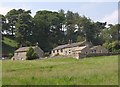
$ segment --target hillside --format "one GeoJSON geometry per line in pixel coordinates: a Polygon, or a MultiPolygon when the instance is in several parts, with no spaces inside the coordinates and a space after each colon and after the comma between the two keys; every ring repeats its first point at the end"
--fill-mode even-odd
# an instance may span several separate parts
{"type": "Polygon", "coordinates": [[[31,60],[23,61],[18,61],[6,60],[2,62],[3,69],[2,73],[3,79],[2,78],[3,85],[29,85],[69,85],[108,85],[117,85],[118,83],[118,56],[101,56],[103,57],[98,57],[86,58],[78,60],[77,59],[69,58],[55,58],[40,60],[35,60],[29,61],[31,60]]]}
{"type": "Polygon", "coordinates": [[[3,40],[2,38],[2,54],[5,55],[13,54],[15,50],[17,47],[17,42],[16,42],[14,37],[12,36],[2,36],[3,40]]]}

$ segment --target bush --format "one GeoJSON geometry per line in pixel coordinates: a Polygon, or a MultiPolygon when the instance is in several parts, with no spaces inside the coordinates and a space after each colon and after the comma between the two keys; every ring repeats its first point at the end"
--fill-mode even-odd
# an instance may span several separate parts
{"type": "Polygon", "coordinates": [[[27,60],[30,60],[38,58],[38,57],[37,53],[35,53],[33,48],[31,46],[27,52],[26,57],[27,55],[27,60]]]}
{"type": "Polygon", "coordinates": [[[55,56],[59,56],[59,53],[58,53],[56,54],[55,55],[55,56]]]}
{"type": "Polygon", "coordinates": [[[50,56],[50,54],[51,53],[47,52],[43,55],[46,57],[50,56]]]}
{"type": "Polygon", "coordinates": [[[110,43],[105,43],[102,45],[110,51],[108,52],[120,52],[120,42],[118,41],[114,41],[110,43]]]}
{"type": "Polygon", "coordinates": [[[27,41],[25,42],[26,46],[29,46],[34,45],[29,41],[27,41]]]}
{"type": "Polygon", "coordinates": [[[10,60],[13,56],[13,53],[9,53],[8,56],[10,60]]]}

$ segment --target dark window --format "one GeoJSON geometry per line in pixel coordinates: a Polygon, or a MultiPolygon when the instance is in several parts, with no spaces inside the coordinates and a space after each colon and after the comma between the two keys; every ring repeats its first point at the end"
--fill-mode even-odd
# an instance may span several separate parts
{"type": "Polygon", "coordinates": [[[93,51],[96,53],[96,50],[93,51]]]}
{"type": "Polygon", "coordinates": [[[18,55],[18,52],[15,54],[18,55]]]}
{"type": "Polygon", "coordinates": [[[55,53],[55,50],[53,50],[53,53],[55,53]]]}
{"type": "Polygon", "coordinates": [[[65,51],[66,53],[67,55],[67,51],[65,51]]]}
{"type": "Polygon", "coordinates": [[[56,51],[59,52],[59,50],[56,51]]]}
{"type": "Polygon", "coordinates": [[[63,52],[63,49],[61,49],[61,52],[63,52]]]}
{"type": "Polygon", "coordinates": [[[93,49],[92,52],[93,54],[93,49]]]}

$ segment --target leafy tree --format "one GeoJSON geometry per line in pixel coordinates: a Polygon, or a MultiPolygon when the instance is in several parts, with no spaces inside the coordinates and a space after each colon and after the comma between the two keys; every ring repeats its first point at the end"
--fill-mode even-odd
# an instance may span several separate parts
{"type": "Polygon", "coordinates": [[[59,45],[68,43],[69,39],[70,40],[74,42],[82,41],[86,40],[87,41],[92,42],[93,45],[102,45],[104,46],[112,52],[114,48],[115,51],[119,49],[116,48],[119,47],[119,43],[115,42],[118,40],[120,40],[120,33],[119,35],[120,29],[120,24],[113,25],[111,24],[107,25],[110,26],[107,28],[105,27],[107,23],[105,21],[104,23],[97,21],[98,22],[93,22],[91,19],[84,16],[80,16],[79,14],[72,11],[67,11],[67,13],[65,13],[62,9],[57,12],[49,11],[45,10],[39,11],[37,11],[33,19],[31,16],[31,11],[29,10],[26,11],[22,9],[15,10],[17,9],[12,9],[7,13],[5,17],[2,15],[0,15],[2,19],[2,25],[3,31],[5,31],[12,32],[12,36],[15,32],[16,41],[17,39],[18,43],[23,45],[24,46],[29,46],[34,44],[37,42],[38,42],[40,47],[46,52],[52,51],[51,50],[51,49],[59,45]]]}
{"type": "Polygon", "coordinates": [[[0,14],[0,18],[2,22],[2,32],[6,31],[7,33],[8,29],[8,25],[9,26],[7,22],[6,21],[6,17],[5,16],[0,14]]]}
{"type": "Polygon", "coordinates": [[[15,35],[18,42],[24,46],[26,46],[29,40],[30,43],[31,41],[32,35],[33,33],[32,32],[34,28],[34,25],[33,20],[30,14],[28,13],[23,13],[19,15],[18,20],[16,24],[16,34],[15,35]],[[26,42],[27,42],[27,43],[26,44],[26,42]]]}
{"type": "Polygon", "coordinates": [[[54,46],[59,44],[63,42],[64,42],[64,30],[63,32],[62,27],[64,19],[64,13],[60,12],[61,13],[49,11],[43,10],[45,11],[38,11],[34,17],[35,26],[36,26],[34,30],[34,35],[36,39],[36,42],[39,42],[39,46],[45,51],[50,51],[54,46]],[[38,38],[39,37],[41,38],[38,38]]]}
{"type": "Polygon", "coordinates": [[[15,31],[16,27],[16,24],[20,15],[23,13],[31,13],[31,11],[29,10],[26,11],[22,9],[15,10],[17,9],[13,9],[9,11],[6,15],[7,16],[5,16],[9,24],[9,29],[8,27],[10,33],[11,31],[12,35],[13,35],[16,30],[15,31]]]}
{"type": "MultiPolygon", "coordinates": [[[[71,11],[67,11],[66,16],[66,28],[67,30],[66,31],[67,35],[66,33],[67,41],[72,40],[74,43],[76,40],[76,36],[75,38],[76,34],[75,36],[76,26],[75,28],[76,22],[76,14],[78,13],[74,13],[71,11]]],[[[77,14],[77,16],[78,16],[78,15],[77,14]]]]}
{"type": "Polygon", "coordinates": [[[114,41],[113,40],[112,45],[113,52],[120,52],[120,42],[118,41],[114,41]]]}
{"type": "Polygon", "coordinates": [[[109,29],[110,33],[111,37],[112,37],[112,41],[120,40],[119,38],[120,36],[119,32],[120,30],[120,24],[116,24],[116,25],[110,27],[110,31],[109,29]]]}
{"type": "Polygon", "coordinates": [[[118,41],[114,41],[110,43],[107,42],[102,45],[107,48],[109,51],[110,52],[120,52],[120,42],[118,41]]]}
{"type": "Polygon", "coordinates": [[[31,46],[27,52],[26,57],[27,55],[27,60],[30,60],[38,58],[38,57],[37,53],[35,53],[33,48],[31,46]]]}
{"type": "Polygon", "coordinates": [[[120,40],[119,36],[120,38],[119,30],[120,32],[120,25],[118,24],[114,25],[109,26],[111,27],[106,28],[101,31],[101,36],[99,37],[102,37],[104,41],[105,42],[112,43],[114,41],[120,40]]]}
{"type": "Polygon", "coordinates": [[[93,22],[92,23],[90,18],[89,20],[88,18],[84,16],[80,18],[78,22],[78,34],[79,34],[87,40],[85,41],[90,41],[91,43],[95,35],[94,29],[93,22]]]}
{"type": "Polygon", "coordinates": [[[12,36],[15,30],[15,24],[17,21],[18,17],[18,13],[16,9],[14,9],[10,10],[6,15],[6,19],[7,18],[9,25],[9,29],[8,27],[9,31],[10,32],[12,33],[12,36]]]}

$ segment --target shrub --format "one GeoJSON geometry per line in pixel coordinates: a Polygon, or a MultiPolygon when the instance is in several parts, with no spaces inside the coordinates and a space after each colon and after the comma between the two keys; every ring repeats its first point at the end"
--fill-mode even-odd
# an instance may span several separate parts
{"type": "Polygon", "coordinates": [[[13,55],[13,53],[9,53],[8,55],[9,59],[11,59],[13,55]]]}
{"type": "Polygon", "coordinates": [[[56,54],[55,55],[55,56],[59,56],[59,53],[58,53],[56,54]]]}
{"type": "Polygon", "coordinates": [[[114,41],[110,43],[105,43],[102,45],[110,51],[108,52],[120,52],[120,42],[118,41],[114,41]]]}
{"type": "Polygon", "coordinates": [[[46,57],[50,56],[50,54],[51,53],[47,52],[43,55],[46,57]]]}
{"type": "Polygon", "coordinates": [[[26,46],[31,46],[33,44],[29,41],[27,41],[25,42],[26,46]]]}
{"type": "Polygon", "coordinates": [[[27,55],[27,60],[30,60],[38,58],[38,57],[37,53],[35,53],[33,48],[31,46],[27,52],[26,57],[27,55]]]}

